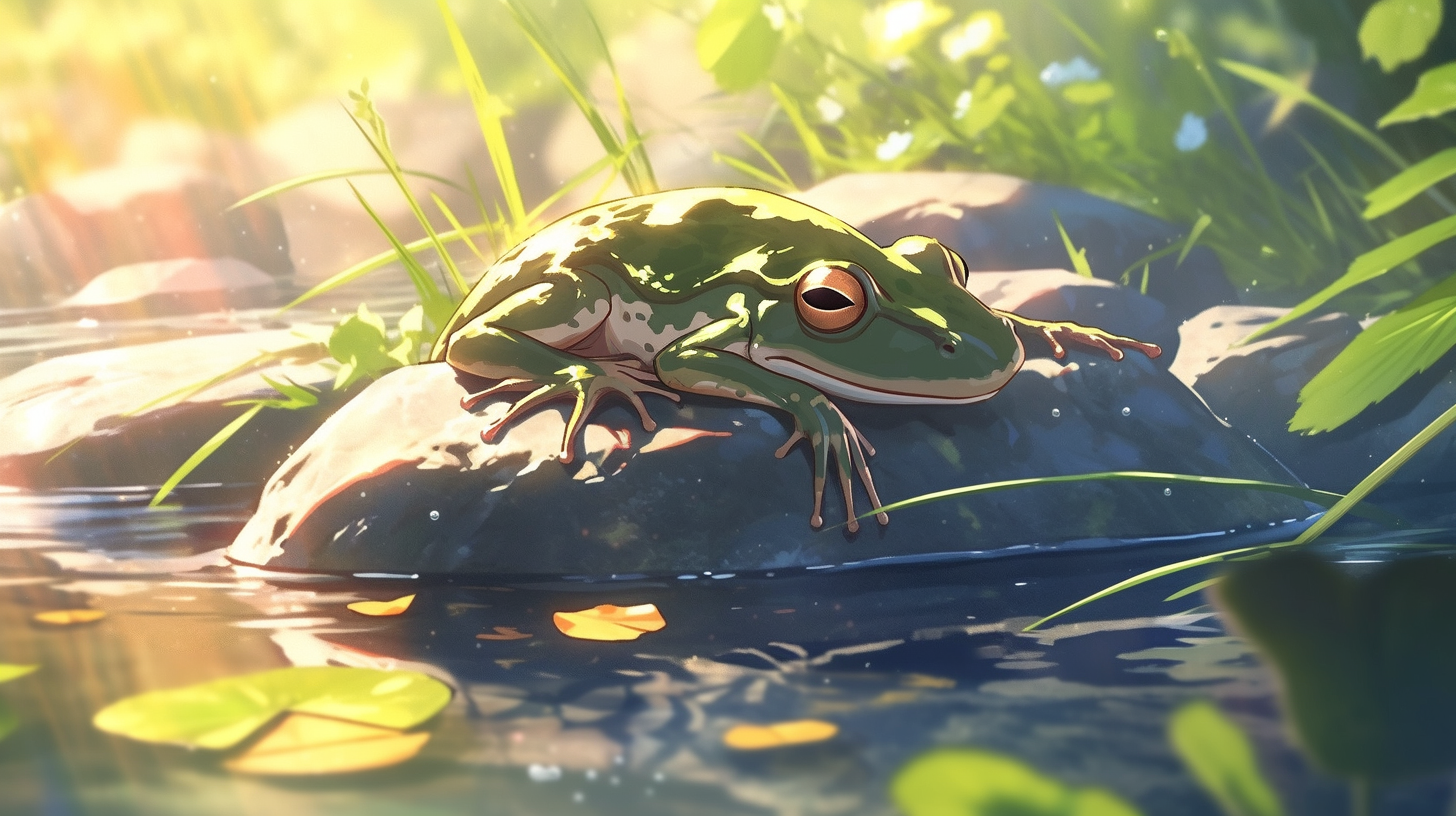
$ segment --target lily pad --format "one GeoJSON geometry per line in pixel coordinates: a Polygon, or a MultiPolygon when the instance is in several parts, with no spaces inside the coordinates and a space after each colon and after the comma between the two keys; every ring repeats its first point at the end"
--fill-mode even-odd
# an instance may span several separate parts
{"type": "Polygon", "coordinates": [[[1386,780],[1445,771],[1456,766],[1456,610],[1456,561],[1440,557],[1402,560],[1357,580],[1333,565],[1306,553],[1292,553],[1239,565],[1218,587],[1217,596],[1238,627],[1260,650],[1282,677],[1285,707],[1306,751],[1326,772],[1349,779],[1386,780]]]}
{"type": "Polygon", "coordinates": [[[919,756],[901,769],[891,783],[890,791],[893,801],[906,816],[1072,816],[1139,816],[1139,810],[1113,794],[1098,788],[1073,788],[1042,774],[1015,759],[987,751],[968,749],[938,749],[919,756]]]}
{"type": "Polygon", "coordinates": [[[727,747],[742,751],[752,751],[779,748],[825,741],[834,737],[838,732],[838,725],[820,720],[807,719],[762,725],[744,724],[735,726],[725,733],[723,741],[727,747]]]}
{"type": "Polygon", "coordinates": [[[333,667],[294,667],[223,679],[176,689],[146,693],[121,700],[99,711],[92,720],[100,730],[142,741],[224,750],[238,744],[283,712],[311,714],[394,729],[408,729],[432,717],[450,700],[450,688],[437,680],[416,672],[333,667]]]}
{"type": "Polygon", "coordinates": [[[386,767],[404,762],[416,756],[430,738],[430,732],[408,732],[307,714],[292,713],[242,753],[225,761],[224,767],[233,772],[272,776],[310,776],[349,773],[386,767]]]}
{"type": "Polygon", "coordinates": [[[412,594],[388,601],[361,601],[348,604],[346,608],[357,613],[369,616],[396,616],[408,610],[416,596],[412,594]]]}
{"type": "Polygon", "coordinates": [[[573,638],[603,641],[622,641],[635,640],[646,632],[658,631],[666,626],[665,620],[654,604],[650,603],[625,607],[603,604],[590,609],[577,612],[558,612],[553,615],[553,622],[561,633],[573,638]]]}

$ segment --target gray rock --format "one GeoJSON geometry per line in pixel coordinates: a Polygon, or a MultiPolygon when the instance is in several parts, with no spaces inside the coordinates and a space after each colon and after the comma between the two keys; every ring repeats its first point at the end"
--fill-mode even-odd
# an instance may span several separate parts
{"type": "Polygon", "coordinates": [[[272,275],[286,277],[292,273],[284,230],[275,207],[266,200],[233,210],[226,209],[245,195],[221,180],[185,164],[123,165],[87,173],[59,184],[49,192],[31,195],[0,206],[0,302],[11,308],[46,304],[77,292],[89,280],[111,268],[144,261],[206,257],[231,257],[243,260],[272,275]]]}
{"type": "MultiPolygon", "coordinates": [[[[1282,495],[1202,486],[1120,483],[1043,486],[963,497],[895,511],[886,529],[869,522],[856,536],[834,527],[816,533],[809,526],[811,470],[804,446],[779,461],[772,454],[787,436],[785,417],[723,400],[685,398],[682,408],[648,397],[659,431],[646,435],[628,409],[616,404],[593,417],[584,437],[586,455],[568,467],[557,459],[565,408],[534,411],[486,446],[479,433],[506,408],[502,402],[463,412],[458,401],[472,386],[443,363],[396,370],[375,383],[328,420],[267,483],[258,510],[227,552],[236,562],[283,569],[389,573],[606,574],[765,570],[966,551],[1027,551],[1043,545],[1108,546],[1128,540],[1260,527],[1307,516],[1311,506],[1282,495]]],[[[879,450],[871,465],[885,502],[991,481],[1114,470],[1168,471],[1290,482],[1290,475],[1270,456],[1210,415],[1204,405],[1172,376],[1136,355],[1119,364],[1073,351],[1066,364],[1035,358],[995,399],[969,406],[940,408],[840,404],[879,450]]],[[[825,502],[830,526],[845,518],[832,486],[825,502]]],[[[869,501],[857,487],[856,506],[863,512],[869,501]]]]}
{"type": "Polygon", "coordinates": [[[279,396],[259,374],[320,388],[320,406],[296,411],[265,410],[192,475],[191,482],[258,483],[275,470],[290,449],[303,441],[346,396],[328,391],[335,374],[306,347],[308,343],[288,330],[197,337],[70,355],[38,363],[0,381],[0,425],[9,430],[0,436],[0,484],[36,489],[84,486],[159,485],[201,445],[246,408],[226,405],[228,401],[279,396]],[[125,414],[242,365],[263,351],[281,352],[297,348],[298,354],[212,386],[182,400],[166,400],[131,417],[125,414]]]}
{"type": "MultiPolygon", "coordinates": [[[[987,173],[939,172],[857,173],[836,177],[794,197],[853,224],[876,241],[887,244],[909,233],[934,237],[963,254],[971,270],[987,270],[1065,267],[1070,262],[1051,213],[1055,210],[1076,247],[1083,248],[1095,276],[1114,281],[1135,261],[1186,236],[1188,230],[1083,191],[987,173]]],[[[1168,256],[1151,263],[1148,294],[1165,305],[1176,322],[1215,305],[1238,302],[1214,252],[1197,246],[1175,271],[1176,256],[1168,256]]]]}
{"type": "Polygon", "coordinates": [[[57,304],[61,308],[87,315],[115,317],[136,317],[183,312],[199,312],[277,304],[281,290],[275,278],[246,262],[233,258],[182,258],[164,261],[147,261],[113,268],[92,279],[80,291],[57,304]]]}
{"type": "MultiPolygon", "coordinates": [[[[1309,435],[1288,431],[1288,424],[1298,407],[1298,392],[1362,330],[1359,322],[1345,314],[1332,314],[1283,326],[1280,332],[1244,346],[1230,345],[1288,310],[1277,308],[1226,306],[1208,310],[1182,325],[1182,351],[1170,370],[1192,387],[1215,413],[1262,445],[1311,487],[1338,492],[1347,491],[1456,401],[1456,354],[1447,357],[1335,431],[1309,435]]],[[[1423,495],[1456,487],[1456,439],[1449,433],[1439,437],[1387,481],[1386,496],[1423,495]]]]}

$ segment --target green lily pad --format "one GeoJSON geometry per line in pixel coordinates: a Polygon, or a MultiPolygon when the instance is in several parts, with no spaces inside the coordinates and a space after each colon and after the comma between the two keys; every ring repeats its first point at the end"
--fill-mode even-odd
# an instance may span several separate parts
{"type": "Polygon", "coordinates": [[[26,675],[36,670],[39,667],[35,665],[26,665],[6,664],[0,663],[0,683],[4,683],[26,675]]]}
{"type": "Polygon", "coordinates": [[[1099,788],[1072,788],[1014,759],[993,752],[971,749],[938,749],[919,756],[899,771],[891,783],[890,793],[897,807],[907,816],[1118,816],[1139,816],[1139,811],[1119,797],[1099,788]]]}
{"type": "Polygon", "coordinates": [[[223,750],[239,743],[283,712],[311,714],[389,728],[408,729],[426,720],[442,709],[452,695],[448,685],[417,672],[331,667],[294,667],[223,679],[176,689],[146,693],[118,701],[97,713],[92,722],[103,731],[144,741],[223,750]]]}
{"type": "Polygon", "coordinates": [[[1344,778],[1383,781],[1456,768],[1456,610],[1456,561],[1440,557],[1401,560],[1361,579],[1351,578],[1333,565],[1306,553],[1290,553],[1239,565],[1216,590],[1222,606],[1282,676],[1286,711],[1310,757],[1327,772],[1344,778]]]}

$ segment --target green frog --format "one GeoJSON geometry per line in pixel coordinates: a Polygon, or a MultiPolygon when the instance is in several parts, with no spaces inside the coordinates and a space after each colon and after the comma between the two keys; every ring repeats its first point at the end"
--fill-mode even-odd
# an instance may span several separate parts
{"type": "Polygon", "coordinates": [[[748,188],[691,188],[621,199],[582,209],[541,229],[493,263],[453,315],[430,358],[495,383],[461,400],[466,410],[497,395],[525,392],[481,437],[489,444],[506,425],[547,402],[568,398],[572,403],[559,458],[571,463],[584,422],[604,396],[617,395],[634,406],[646,431],[656,429],[641,396],[651,393],[678,402],[681,392],[722,397],[777,409],[793,418],[794,429],[775,455],[781,459],[800,442],[808,442],[813,468],[811,527],[823,525],[824,492],[832,471],[840,485],[851,532],[858,530],[852,482],[857,474],[874,508],[882,507],[867,462],[875,450],[833,401],[935,405],[969,404],[991,397],[1017,373],[1025,356],[1017,325],[1042,336],[1060,359],[1067,343],[1084,344],[1120,360],[1128,348],[1156,358],[1159,347],[1075,323],[1038,321],[987,306],[966,290],[967,266],[958,254],[930,237],[908,236],[884,248],[833,216],[784,196],[748,188]]]}

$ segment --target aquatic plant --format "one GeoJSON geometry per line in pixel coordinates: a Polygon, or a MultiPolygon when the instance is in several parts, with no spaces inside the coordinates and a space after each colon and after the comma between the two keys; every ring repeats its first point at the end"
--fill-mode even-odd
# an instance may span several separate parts
{"type": "MultiPolygon", "coordinates": [[[[19,719],[12,708],[0,699],[0,740],[2,740],[19,726],[19,719]]],[[[0,685],[34,672],[39,666],[33,665],[0,664],[0,685]]]]}

